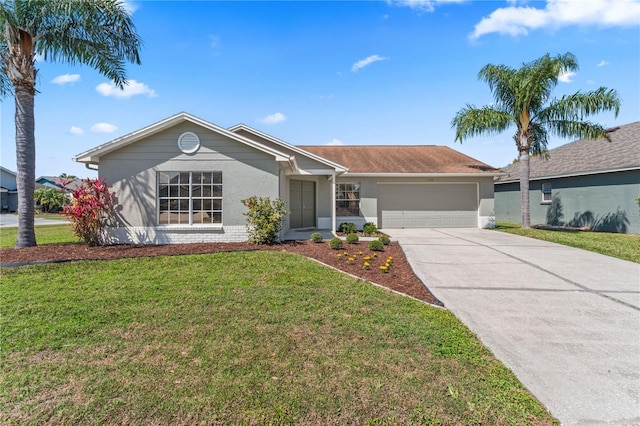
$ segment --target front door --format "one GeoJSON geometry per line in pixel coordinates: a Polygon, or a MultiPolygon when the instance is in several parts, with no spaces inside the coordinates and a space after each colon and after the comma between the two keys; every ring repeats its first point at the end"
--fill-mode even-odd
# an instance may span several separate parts
{"type": "Polygon", "coordinates": [[[290,180],[290,228],[300,228],[315,227],[315,182],[308,181],[290,180]]]}

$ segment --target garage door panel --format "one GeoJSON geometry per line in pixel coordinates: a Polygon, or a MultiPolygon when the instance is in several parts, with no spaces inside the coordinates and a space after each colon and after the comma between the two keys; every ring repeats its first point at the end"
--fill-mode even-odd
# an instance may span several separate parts
{"type": "Polygon", "coordinates": [[[425,184],[399,185],[379,184],[378,189],[378,204],[379,202],[382,228],[420,228],[453,227],[477,227],[477,186],[473,184],[425,184]]]}

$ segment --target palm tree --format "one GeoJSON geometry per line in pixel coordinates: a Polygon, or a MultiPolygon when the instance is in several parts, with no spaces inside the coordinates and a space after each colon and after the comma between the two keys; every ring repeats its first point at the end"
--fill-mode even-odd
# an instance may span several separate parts
{"type": "Polygon", "coordinates": [[[121,89],[126,83],[124,66],[126,62],[140,63],[138,50],[142,44],[129,14],[120,0],[2,0],[0,6],[0,97],[13,94],[15,101],[16,154],[19,228],[16,247],[36,246],[34,226],[35,145],[34,126],[34,106],[37,73],[35,55],[40,53],[44,60],[74,64],[78,63],[91,66],[113,81],[121,89]]]}
{"type": "Polygon", "coordinates": [[[521,166],[520,184],[522,219],[522,228],[530,228],[529,179],[530,175],[529,160],[530,155],[546,154],[548,135],[580,139],[585,138],[594,139],[603,138],[610,142],[610,137],[603,126],[584,120],[587,116],[605,111],[614,111],[617,118],[620,106],[620,101],[615,90],[603,88],[584,93],[579,91],[572,95],[564,96],[559,99],[551,98],[551,94],[562,74],[575,71],[579,68],[575,56],[569,52],[552,58],[548,54],[532,62],[523,64],[518,70],[504,65],[487,65],[480,70],[478,78],[489,85],[495,100],[493,104],[478,108],[469,104],[459,111],[451,122],[456,131],[455,140],[462,142],[465,138],[484,134],[496,135],[515,125],[516,131],[514,137],[521,166]]]}

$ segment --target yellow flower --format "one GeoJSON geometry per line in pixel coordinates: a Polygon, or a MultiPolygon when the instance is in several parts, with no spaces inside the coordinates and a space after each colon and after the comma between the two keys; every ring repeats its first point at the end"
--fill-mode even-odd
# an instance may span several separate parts
{"type": "Polygon", "coordinates": [[[370,256],[366,256],[363,258],[366,262],[367,261],[371,260],[371,257],[370,256]]]}
{"type": "Polygon", "coordinates": [[[364,262],[363,267],[363,269],[367,270],[370,269],[370,263],[368,262],[364,262]]]}
{"type": "Polygon", "coordinates": [[[359,250],[358,255],[362,255],[363,253],[364,252],[360,251],[359,250]]]}
{"type": "Polygon", "coordinates": [[[382,265],[381,267],[380,265],[380,270],[383,272],[387,272],[388,268],[386,265],[382,265]]]}

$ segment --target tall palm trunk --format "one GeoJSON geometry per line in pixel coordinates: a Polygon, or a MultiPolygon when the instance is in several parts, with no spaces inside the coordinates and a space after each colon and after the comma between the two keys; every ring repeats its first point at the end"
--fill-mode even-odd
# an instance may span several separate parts
{"type": "Polygon", "coordinates": [[[529,189],[530,167],[530,158],[528,149],[520,152],[519,162],[520,164],[520,182],[521,204],[521,225],[522,229],[530,229],[530,193],[529,189]]]}
{"type": "Polygon", "coordinates": [[[15,108],[16,146],[18,209],[18,232],[16,248],[36,246],[34,223],[35,152],[34,115],[34,88],[17,85],[15,89],[15,108]]]}

